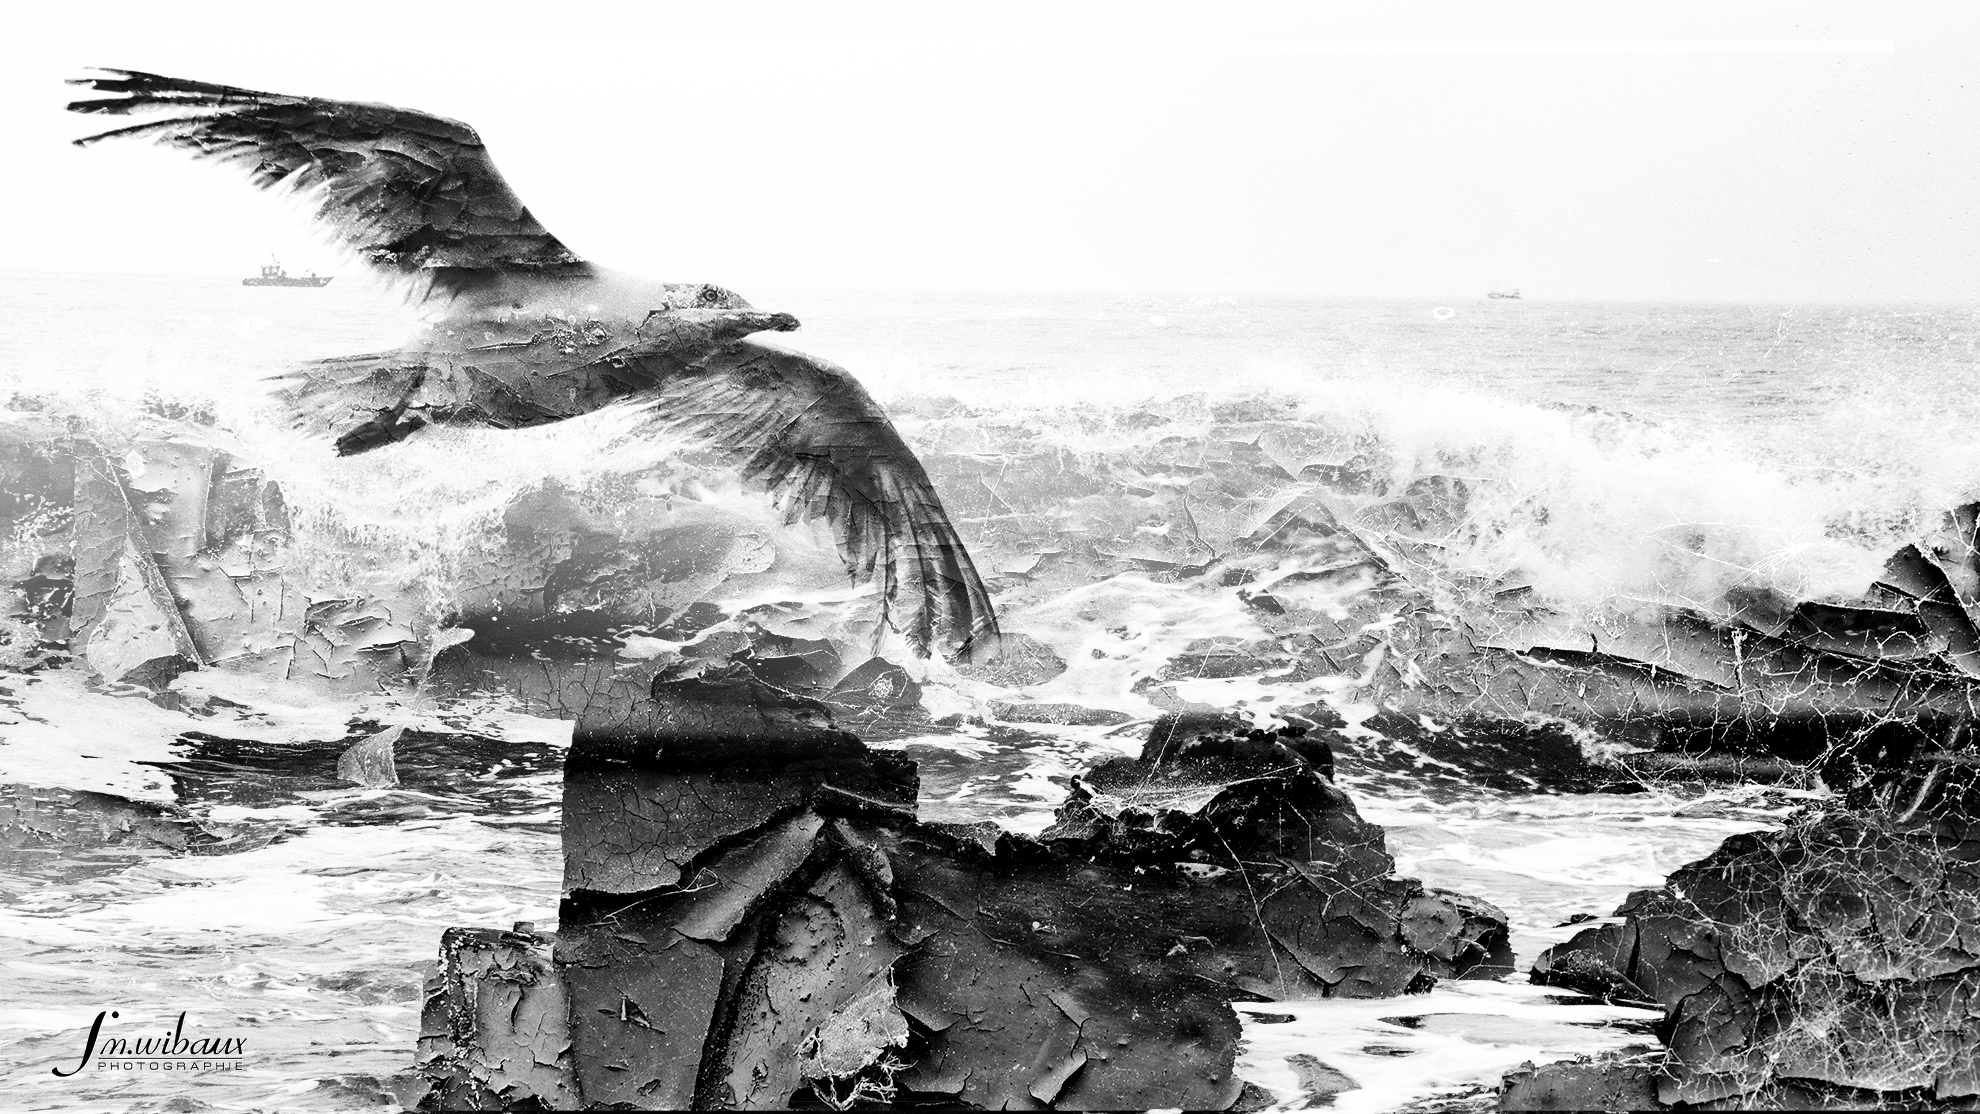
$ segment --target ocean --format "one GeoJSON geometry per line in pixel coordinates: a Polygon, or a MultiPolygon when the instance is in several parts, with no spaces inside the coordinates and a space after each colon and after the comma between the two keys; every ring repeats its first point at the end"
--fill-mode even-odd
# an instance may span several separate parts
{"type": "MultiPolygon", "coordinates": [[[[804,328],[774,340],[852,369],[922,456],[995,594],[1004,625],[1046,643],[1067,668],[1021,691],[1001,691],[935,666],[923,677],[930,712],[963,714],[964,726],[882,738],[923,763],[925,815],[1041,830],[1072,774],[1094,759],[1139,749],[1133,725],[1179,704],[1238,710],[1261,722],[1318,701],[1366,722],[1384,663],[1409,684],[1410,629],[1482,619],[1509,596],[1593,630],[1661,607],[1723,615],[1739,592],[1818,600],[1860,595],[1892,551],[1980,492],[1978,310],[1966,307],[1598,304],[1531,300],[1327,301],[1231,296],[747,292],[758,308],[795,313],[804,328]],[[1302,492],[1333,491],[1408,591],[1331,575],[1314,551],[1259,549],[1258,534],[1302,492]],[[1372,638],[1334,675],[1286,681],[1283,663],[1178,674],[1174,662],[1213,653],[1270,655],[1290,637],[1249,602],[1265,590],[1372,638]],[[1009,699],[1110,710],[1131,725],[999,724],[989,707],[1009,699]],[[1410,492],[1439,492],[1402,523],[1376,514],[1410,492]]],[[[230,841],[224,853],[186,855],[120,846],[0,857],[0,957],[12,989],[0,1011],[8,1105],[61,1110],[386,1109],[411,1066],[423,972],[448,926],[554,925],[560,886],[558,760],[570,725],[519,714],[497,694],[444,702],[422,692],[354,691],[331,698],[260,677],[186,676],[198,707],[177,710],[59,671],[0,675],[0,783],[16,796],[51,787],[184,806],[230,841]],[[484,741],[447,776],[399,789],[363,789],[298,775],[283,754],[318,756],[355,723],[403,723],[484,741]],[[139,1071],[66,1077],[90,1020],[104,1010],[248,1039],[240,1070],[184,1075],[139,1071]]],[[[232,453],[283,485],[310,576],[388,586],[441,616],[459,589],[452,579],[518,495],[546,486],[591,491],[662,458],[618,412],[521,432],[445,430],[349,461],[288,435],[268,415],[257,380],[301,360],[395,347],[418,324],[415,311],[350,275],[321,290],[249,289],[228,278],[0,273],[0,396],[105,432],[163,413],[209,412],[232,453]]],[[[1627,794],[1467,784],[1428,758],[1389,764],[1344,756],[1342,783],[1388,835],[1401,872],[1491,901],[1508,913],[1522,970],[1538,951],[1736,833],[1774,826],[1808,791],[1670,786],[1627,794]]],[[[1273,1003],[1247,1024],[1242,1073],[1297,1106],[1295,1056],[1316,1057],[1357,1084],[1334,1107],[1369,1112],[1443,1101],[1474,1105],[1517,1063],[1646,1043],[1648,1012],[1558,1004],[1520,979],[1459,984],[1405,1000],[1273,1003]]],[[[707,591],[730,610],[775,597],[785,632],[841,639],[848,594],[808,583],[780,591],[740,573],[707,591]]],[[[773,516],[711,480],[685,492],[773,526],[773,516]]]]}

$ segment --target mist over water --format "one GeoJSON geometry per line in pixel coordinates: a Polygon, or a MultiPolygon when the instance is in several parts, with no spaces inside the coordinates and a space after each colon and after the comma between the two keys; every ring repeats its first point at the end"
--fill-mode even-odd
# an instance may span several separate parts
{"type": "MultiPolygon", "coordinates": [[[[1154,715],[1134,680],[1201,639],[1259,637],[1236,593],[1154,577],[1132,563],[1217,557],[1317,469],[1347,469],[1387,492],[1441,476],[1463,481],[1463,508],[1415,553],[1423,585],[1460,614],[1473,594],[1519,587],[1557,610],[1591,617],[1671,604],[1713,612],[1732,588],[1766,587],[1798,599],[1860,593],[1888,555],[1946,508],[1980,494],[1980,460],[1967,433],[1980,418],[1980,310],[1938,307],[1564,305],[1514,301],[1321,303],[1227,298],[745,293],[760,309],[793,312],[805,325],[784,343],[849,367],[890,410],[912,446],[945,462],[930,468],[978,562],[993,577],[1006,625],[1048,641],[1071,668],[1026,696],[1154,715]],[[1190,539],[1078,484],[1087,463],[1126,460],[1158,488],[1176,455],[1242,436],[1279,474],[1196,514],[1190,539]],[[1087,537],[1119,567],[1068,590],[1029,586],[1062,537],[1087,537]]],[[[198,718],[49,675],[5,681],[0,707],[0,781],[177,801],[255,848],[211,856],[89,856],[0,876],[0,954],[15,992],[0,1013],[9,1084],[46,1109],[120,1108],[188,1093],[222,1108],[353,1109],[382,1105],[412,1059],[421,971],[450,925],[553,924],[559,885],[557,755],[569,725],[380,692],[329,704],[219,675],[185,677],[238,707],[198,718]],[[316,787],[271,800],[222,801],[187,790],[185,731],[301,748],[386,719],[514,746],[536,758],[484,768],[446,792],[316,787]],[[59,1080],[90,1017],[120,1005],[162,1025],[186,1009],[204,1026],[250,1037],[249,1071],[188,1079],[59,1080]]],[[[227,279],[0,274],[0,388],[109,429],[161,408],[211,411],[230,450],[281,483],[319,573],[417,584],[444,611],[450,561],[480,541],[508,500],[553,478],[571,488],[666,459],[620,411],[524,432],[442,430],[351,461],[289,437],[266,412],[257,380],[300,360],[396,347],[418,324],[418,314],[348,275],[322,290],[246,289],[227,279]]],[[[1735,833],[1777,824],[1784,802],[1754,793],[1530,794],[1345,776],[1364,814],[1387,827],[1401,872],[1496,902],[1509,913],[1522,966],[1576,913],[1599,914],[1735,833]]],[[[1648,1040],[1619,1018],[1550,1006],[1536,990],[1445,988],[1408,1002],[1290,1004],[1294,1021],[1247,1025],[1247,1063],[1282,1095],[1283,1056],[1311,1052],[1362,1083],[1341,1106],[1371,1110],[1488,1084],[1522,1059],[1648,1040]],[[1398,1014],[1525,1019],[1550,1008],[1564,1017],[1517,1032],[1467,1020],[1397,1028],[1398,1014]],[[1406,1060],[1365,1052],[1386,1041],[1413,1049],[1406,1060]],[[1442,1076],[1396,1069],[1433,1060],[1451,1066],[1442,1076]]],[[[964,731],[900,741],[924,763],[924,815],[1042,828],[1071,774],[1095,757],[1138,750],[1137,733],[1028,723],[1022,731],[964,731]]],[[[1185,699],[1261,715],[1335,690],[1276,693],[1253,678],[1179,680],[1185,699]]],[[[794,587],[796,631],[829,626],[841,603],[818,584],[794,587]]],[[[930,706],[967,708],[987,694],[934,669],[930,706]]]]}

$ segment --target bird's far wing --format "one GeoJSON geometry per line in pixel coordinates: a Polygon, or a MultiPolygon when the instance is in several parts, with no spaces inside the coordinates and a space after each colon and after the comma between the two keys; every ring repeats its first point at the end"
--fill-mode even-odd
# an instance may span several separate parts
{"type": "Polygon", "coordinates": [[[823,520],[832,526],[840,554],[854,578],[879,580],[885,622],[922,653],[938,648],[952,657],[979,660],[995,655],[999,633],[989,595],[923,467],[878,406],[846,371],[810,357],[745,341],[697,367],[669,375],[647,396],[660,429],[735,458],[745,482],[774,494],[788,521],[823,520]]]}
{"type": "Polygon", "coordinates": [[[159,117],[76,140],[78,146],[124,136],[146,138],[244,169],[256,186],[312,195],[318,216],[350,250],[390,276],[411,281],[416,296],[455,294],[501,276],[586,274],[589,267],[539,224],[502,179],[476,133],[463,124],[415,111],[383,105],[284,95],[121,70],[104,70],[104,75],[70,82],[110,96],[70,103],[69,110],[89,114],[126,115],[160,113],[159,117]]]}

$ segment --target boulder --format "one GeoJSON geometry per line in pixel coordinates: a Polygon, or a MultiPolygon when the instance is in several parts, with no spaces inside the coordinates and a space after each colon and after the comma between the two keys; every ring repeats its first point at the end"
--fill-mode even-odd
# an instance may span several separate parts
{"type": "Polygon", "coordinates": [[[1012,689],[1045,683],[1065,672],[1068,665],[1049,645],[1023,632],[1008,631],[1001,634],[998,654],[994,659],[981,663],[962,663],[956,667],[958,673],[970,679],[1012,689]]]}
{"type": "Polygon", "coordinates": [[[656,684],[656,709],[637,721],[579,722],[566,769],[566,896],[546,962],[538,942],[455,929],[446,938],[447,967],[428,998],[419,1053],[428,1109],[528,1095],[552,1108],[761,1108],[813,1102],[932,1101],[994,1107],[1230,1109],[1245,1089],[1234,1073],[1239,1027],[1231,1000],[1402,993],[1444,978],[1501,972],[1510,964],[1504,920],[1489,905],[1396,878],[1380,834],[1321,772],[1298,737],[1168,722],[1138,760],[1110,763],[1080,778],[1054,826],[1039,838],[917,819],[914,765],[835,729],[822,702],[773,689],[743,669],[723,668],[656,684]],[[554,979],[569,1005],[567,1034],[535,1019],[554,979]],[[481,1053],[479,1001],[512,1005],[481,1053]]]}
{"type": "Polygon", "coordinates": [[[1804,814],[1781,831],[1734,836],[1710,856],[1675,872],[1663,888],[1633,893],[1614,914],[1622,921],[1589,929],[1538,957],[1534,980],[1589,990],[1642,993],[1664,1010],[1668,1053],[1658,1066],[1655,1095],[1660,1103],[1973,1104],[1980,1096],[1980,829],[1959,809],[1941,808],[1901,819],[1886,811],[1832,807],[1804,814]]]}

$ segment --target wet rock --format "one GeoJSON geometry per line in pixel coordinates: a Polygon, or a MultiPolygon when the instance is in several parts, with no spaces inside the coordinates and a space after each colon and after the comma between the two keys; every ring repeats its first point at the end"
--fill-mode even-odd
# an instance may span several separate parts
{"type": "Polygon", "coordinates": [[[1570,951],[1551,956],[1544,968],[1536,966],[1532,975],[1533,982],[1570,990],[1612,1003],[1651,1004],[1650,995],[1628,979],[1607,959],[1592,951],[1570,951]]]}
{"type": "Polygon", "coordinates": [[[1316,1108],[1331,1105],[1335,1095],[1359,1089],[1359,1083],[1310,1054],[1298,1053],[1287,1057],[1287,1062],[1297,1077],[1304,1108],[1316,1108]]]}
{"type": "Polygon", "coordinates": [[[286,508],[276,486],[205,441],[211,430],[171,433],[123,442],[114,456],[80,438],[48,436],[12,444],[0,436],[0,459],[14,451],[11,470],[38,487],[8,509],[27,518],[11,526],[37,535],[34,572],[14,579],[25,616],[38,624],[45,641],[64,644],[86,666],[106,679],[160,688],[185,669],[218,664],[333,689],[370,688],[401,679],[424,660],[423,631],[412,619],[418,608],[362,596],[346,585],[312,596],[288,574],[289,526],[286,508]]]}
{"type": "Polygon", "coordinates": [[[924,732],[932,719],[921,703],[922,687],[901,667],[880,658],[872,658],[847,674],[824,697],[836,720],[869,740],[889,739],[924,732]]]}
{"type": "Polygon", "coordinates": [[[1659,1109],[1656,1081],[1662,1055],[1629,1054],[1625,1055],[1558,1062],[1537,1067],[1530,1061],[1506,1076],[1499,1092],[1499,1111],[1609,1111],[1625,1112],[1659,1109]]]}
{"type": "Polygon", "coordinates": [[[1613,969],[1662,1006],[1669,1054],[1658,1079],[1657,1098],[1665,1104],[1743,1102],[1754,1096],[1806,1092],[1827,1104],[1853,1094],[1879,1105],[1909,1101],[1968,1102],[1980,1095],[1980,1014],[1973,1009],[1980,966],[1980,830],[1958,813],[1898,820],[1887,812],[1832,809],[1805,814],[1780,832],[1734,836],[1713,854],[1674,873],[1664,888],[1633,893],[1615,913],[1624,922],[1593,928],[1540,956],[1534,977],[1551,980],[1558,971],[1613,969]]]}
{"type": "Polygon", "coordinates": [[[1185,651],[1165,663],[1156,675],[1156,680],[1197,679],[1217,679],[1254,676],[1283,669],[1289,664],[1289,658],[1276,643],[1266,640],[1247,644],[1237,638],[1223,637],[1193,642],[1185,651]]]}
{"type": "Polygon", "coordinates": [[[730,741],[747,739],[755,762],[769,762],[809,750],[823,742],[835,749],[856,745],[858,741],[834,726],[829,707],[818,699],[769,685],[756,675],[746,660],[712,657],[682,659],[653,671],[644,693],[635,693],[624,706],[608,701],[588,701],[576,717],[575,739],[584,746],[577,752],[587,757],[615,751],[630,762],[652,751],[656,740],[667,739],[673,747],[718,751],[730,741]]]}
{"type": "Polygon", "coordinates": [[[426,1092],[413,1099],[424,1109],[578,1109],[576,1081],[570,1050],[569,1006],[565,984],[552,968],[543,939],[519,924],[516,931],[453,929],[443,935],[441,969],[427,983],[416,1066],[426,1092]]]}
{"type": "Polygon", "coordinates": [[[1364,508],[1357,516],[1358,523],[1392,534],[1410,537],[1431,537],[1444,535],[1458,528],[1463,521],[1470,502],[1472,483],[1460,478],[1442,475],[1426,475],[1412,480],[1396,498],[1364,508]]]}
{"type": "Polygon", "coordinates": [[[136,801],[105,794],[21,785],[0,786],[0,866],[6,874],[29,878],[57,878],[65,880],[119,870],[145,858],[220,848],[226,837],[203,826],[182,808],[136,801]]]}
{"type": "Polygon", "coordinates": [[[1045,683],[1066,671],[1067,663],[1045,643],[1020,632],[1005,632],[1001,637],[998,656],[986,663],[957,665],[957,672],[970,679],[1012,689],[1045,683]]]}
{"type": "Polygon", "coordinates": [[[1259,862],[1276,860],[1290,868],[1288,879],[1314,885],[1325,898],[1316,904],[1295,885],[1264,900],[1263,926],[1331,995],[1380,996],[1441,976],[1495,977],[1511,971],[1512,958],[1504,914],[1486,903],[1395,877],[1380,829],[1361,820],[1351,801],[1327,780],[1296,733],[1239,732],[1223,717],[1171,716],[1158,722],[1140,758],[1112,760],[1076,778],[1056,822],[1040,839],[1075,841],[1090,855],[1139,863],[1187,860],[1215,869],[1253,875],[1259,862]]]}
{"type": "Polygon", "coordinates": [[[378,724],[358,724],[352,736],[340,739],[273,743],[228,738],[192,731],[180,736],[183,758],[157,767],[180,800],[194,806],[234,805],[265,809],[309,800],[324,822],[346,824],[394,823],[427,817],[496,813],[535,814],[543,809],[542,795],[527,784],[562,765],[564,750],[546,743],[493,739],[481,736],[411,729],[400,730],[391,744],[392,768],[399,781],[384,795],[351,795],[350,765],[345,760],[352,748],[382,733],[378,724]]]}
{"type": "Polygon", "coordinates": [[[1126,713],[1110,709],[1099,709],[1064,703],[1018,703],[996,702],[991,705],[992,718],[1006,722],[1021,723],[1054,724],[1064,726],[1110,726],[1129,722],[1134,718],[1126,713]]]}
{"type": "Polygon", "coordinates": [[[162,687],[178,674],[198,666],[201,659],[151,551],[139,518],[114,464],[100,458],[83,458],[76,461],[75,580],[72,614],[74,652],[88,667],[107,680],[162,687]]]}
{"type": "Polygon", "coordinates": [[[1341,463],[1310,463],[1301,468],[1298,474],[1299,480],[1320,484],[1342,494],[1366,494],[1380,492],[1383,480],[1376,474],[1372,463],[1366,456],[1357,455],[1341,463]]]}
{"type": "Polygon", "coordinates": [[[1338,713],[1323,703],[1289,709],[1287,721],[1307,727],[1310,738],[1328,744],[1344,772],[1377,779],[1386,774],[1412,784],[1441,780],[1458,787],[1483,787],[1516,791],[1588,792],[1637,786],[1636,778],[1591,759],[1578,738],[1561,724],[1472,716],[1446,721],[1385,710],[1361,722],[1362,732],[1348,733],[1338,713]]]}
{"type": "MultiPolygon", "coordinates": [[[[775,846],[747,843],[769,817],[820,809],[836,814],[912,815],[915,796],[911,763],[860,746],[855,743],[822,745],[815,754],[689,754],[657,774],[646,761],[624,761],[616,747],[606,759],[581,749],[572,760],[583,775],[567,781],[564,804],[567,890],[621,895],[695,884],[695,873],[712,853],[735,844],[743,857],[716,868],[717,875],[781,854],[775,846]],[[597,822],[598,817],[618,817],[616,826],[597,822]]],[[[815,830],[789,837],[808,842],[815,830]]]]}
{"type": "Polygon", "coordinates": [[[36,560],[30,574],[12,583],[22,604],[15,615],[32,623],[40,642],[52,645],[66,645],[73,632],[71,628],[74,596],[74,560],[67,553],[45,555],[36,560]]]}
{"type": "Polygon", "coordinates": [[[899,710],[920,706],[921,686],[901,667],[881,658],[872,658],[849,673],[826,695],[826,701],[840,708],[856,711],[867,709],[899,710]]]}
{"type": "Polygon", "coordinates": [[[764,682],[791,692],[821,693],[829,689],[845,670],[838,652],[829,641],[786,637],[753,630],[749,635],[751,649],[748,659],[749,668],[764,682]]]}
{"type": "MultiPolygon", "coordinates": [[[[569,998],[569,1055],[539,1044],[537,1094],[572,1080],[571,1106],[763,1108],[800,1102],[937,1101],[995,1107],[1231,1109],[1245,1089],[1233,1072],[1239,1030],[1231,1000],[1402,993],[1443,977],[1503,970],[1505,924],[1488,905],[1395,878],[1380,834],[1286,737],[1171,728],[1135,761],[1092,770],[1042,837],[917,820],[913,763],[864,745],[813,715],[823,705],[776,690],[731,664],[655,687],[668,730],[579,722],[566,772],[566,895],[550,966],[569,998]]],[[[428,997],[423,1051],[434,1088],[424,1108],[496,1088],[499,1065],[462,1064],[448,1055],[475,1045],[456,1025],[489,965],[453,962],[446,987],[428,997]]],[[[544,982],[541,962],[516,959],[498,966],[544,982]]]]}
{"type": "Polygon", "coordinates": [[[337,774],[340,779],[369,787],[392,786],[400,783],[394,759],[394,746],[407,730],[403,726],[391,728],[368,737],[345,751],[338,759],[337,774]]]}
{"type": "Polygon", "coordinates": [[[1313,539],[1323,539],[1343,536],[1346,532],[1329,503],[1318,494],[1306,493],[1289,499],[1278,509],[1260,521],[1248,534],[1245,541],[1260,548],[1276,547],[1283,548],[1293,547],[1313,539]]]}
{"type": "Polygon", "coordinates": [[[624,719],[649,698],[656,676],[679,659],[631,659],[620,655],[623,642],[610,616],[590,611],[538,616],[507,613],[468,620],[473,623],[432,656],[427,682],[439,691],[460,696],[488,690],[508,692],[526,712],[550,718],[624,719]]]}

